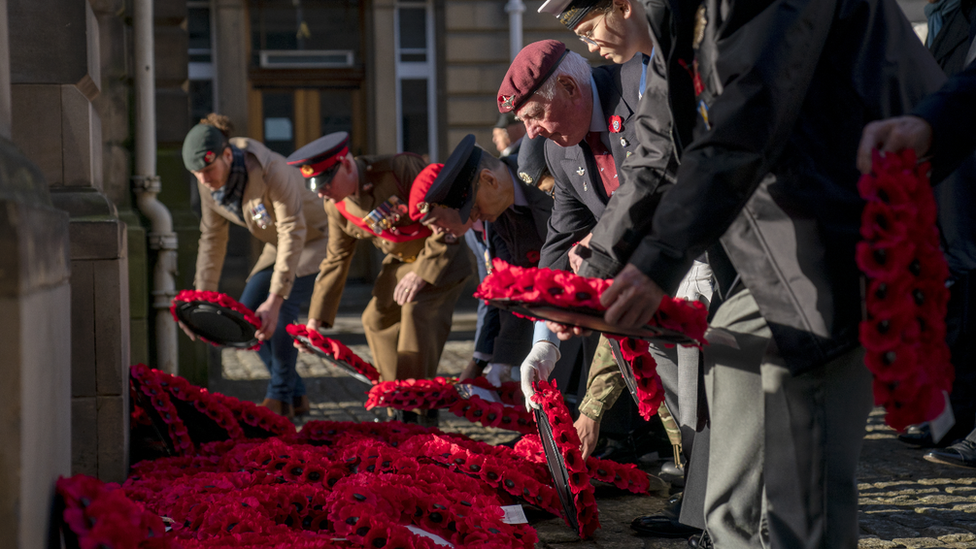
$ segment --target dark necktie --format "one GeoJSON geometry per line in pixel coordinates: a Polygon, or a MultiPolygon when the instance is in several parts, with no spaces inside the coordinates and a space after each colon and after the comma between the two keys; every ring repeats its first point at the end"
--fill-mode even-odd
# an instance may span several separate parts
{"type": "Polygon", "coordinates": [[[613,157],[609,150],[605,147],[600,138],[602,132],[589,132],[586,136],[585,140],[592,153],[608,198],[615,192],[619,185],[616,168],[613,157]]]}

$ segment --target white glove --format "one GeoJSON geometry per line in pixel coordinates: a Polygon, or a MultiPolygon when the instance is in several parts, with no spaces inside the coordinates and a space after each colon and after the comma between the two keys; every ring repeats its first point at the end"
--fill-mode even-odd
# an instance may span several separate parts
{"type": "Polygon", "coordinates": [[[532,386],[532,382],[548,379],[561,355],[559,349],[550,341],[542,340],[535,343],[520,367],[521,386],[527,410],[529,411],[533,408],[541,408],[537,403],[532,402],[530,398],[535,392],[532,386]]]}
{"type": "Polygon", "coordinates": [[[513,367],[507,364],[497,363],[489,363],[484,372],[483,373],[484,377],[495,387],[500,387],[503,382],[510,380],[513,367]]]}

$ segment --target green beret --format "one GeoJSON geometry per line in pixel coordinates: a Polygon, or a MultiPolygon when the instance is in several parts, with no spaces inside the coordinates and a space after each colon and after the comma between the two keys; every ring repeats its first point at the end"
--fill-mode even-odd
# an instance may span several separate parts
{"type": "Polygon", "coordinates": [[[184,140],[182,150],[182,155],[185,167],[190,171],[200,171],[213,163],[227,145],[227,141],[222,132],[216,127],[205,124],[198,124],[189,131],[184,140]]]}

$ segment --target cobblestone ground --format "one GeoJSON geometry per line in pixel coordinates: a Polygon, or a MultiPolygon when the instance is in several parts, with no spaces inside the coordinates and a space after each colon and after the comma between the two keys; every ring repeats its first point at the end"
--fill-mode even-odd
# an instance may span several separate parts
{"type": "MultiPolygon", "coordinates": [[[[896,440],[894,431],[884,425],[882,412],[876,410],[870,417],[859,469],[861,539],[858,549],[934,548],[976,549],[976,471],[933,464],[922,460],[922,451],[909,448],[896,440]]],[[[655,513],[663,507],[668,494],[668,485],[656,483],[657,491],[644,497],[622,494],[611,488],[597,488],[601,526],[594,540],[582,542],[564,525],[563,519],[532,516],[530,521],[539,533],[539,548],[611,548],[682,549],[688,547],[686,540],[666,540],[635,537],[628,525],[635,516],[655,513]]],[[[298,371],[305,381],[313,411],[303,420],[362,421],[386,420],[385,412],[364,410],[365,386],[311,355],[299,355],[298,371]]],[[[211,374],[211,389],[258,402],[263,398],[268,373],[255,352],[224,349],[221,353],[222,368],[211,374]]],[[[457,313],[454,320],[454,331],[444,350],[439,371],[442,375],[457,375],[467,362],[473,349],[474,313],[457,313]]],[[[492,444],[510,440],[512,432],[478,426],[443,412],[439,422],[441,430],[461,433],[492,444]]],[[[340,316],[328,335],[345,343],[365,360],[371,361],[358,316],[340,316]]],[[[655,466],[647,470],[655,474],[655,466]]]]}

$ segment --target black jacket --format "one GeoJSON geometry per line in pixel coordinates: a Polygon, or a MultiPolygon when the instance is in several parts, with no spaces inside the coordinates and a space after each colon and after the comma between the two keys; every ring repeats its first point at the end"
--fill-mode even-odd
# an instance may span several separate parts
{"type": "MultiPolygon", "coordinates": [[[[909,112],[918,101],[944,81],[944,75],[919,40],[894,0],[708,0],[704,1],[670,0],[666,10],[657,2],[649,2],[648,14],[665,18],[651,27],[669,29],[660,46],[668,56],[667,75],[676,143],[681,149],[677,183],[668,188],[654,214],[652,226],[628,260],[671,293],[695,258],[719,241],[745,286],[751,290],[792,373],[801,373],[857,346],[861,310],[860,275],[853,258],[863,204],[857,193],[856,149],[865,123],[909,112]],[[696,96],[690,69],[696,60],[704,91],[696,96]],[[705,21],[703,36],[695,37],[695,25],[705,21]]],[[[628,212],[614,212],[611,204],[600,223],[617,224],[628,212]]]]}
{"type": "MultiPolygon", "coordinates": [[[[533,186],[523,184],[513,172],[513,184],[520,185],[528,204],[524,206],[514,206],[506,210],[493,222],[486,224],[489,236],[489,253],[511,264],[522,267],[535,267],[539,265],[541,249],[546,240],[548,222],[552,212],[553,200],[549,195],[533,186]]],[[[533,336],[532,321],[514,315],[505,311],[499,311],[500,328],[494,341],[493,362],[518,366],[531,349],[533,336]]]]}
{"type": "MultiPolygon", "coordinates": [[[[976,269],[976,218],[973,214],[973,206],[976,202],[976,155],[970,154],[956,170],[941,180],[945,172],[940,164],[935,165],[935,181],[942,180],[934,190],[939,212],[939,226],[947,261],[954,276],[976,269]]],[[[973,36],[972,29],[976,21],[976,0],[961,0],[958,10],[949,14],[929,48],[936,60],[948,77],[962,70],[973,36]]],[[[976,101],[975,95],[969,102],[976,101]]],[[[953,133],[963,133],[971,130],[953,133]]]]}
{"type": "MultiPolygon", "coordinates": [[[[609,200],[606,193],[592,154],[584,143],[569,147],[562,147],[548,140],[545,145],[546,163],[555,180],[553,213],[550,219],[546,243],[542,251],[540,266],[564,270],[569,270],[568,251],[573,245],[588,234],[602,214],[609,200]]],[[[639,99],[638,89],[643,66],[641,55],[636,56],[623,65],[606,65],[593,68],[592,73],[600,98],[602,110],[606,117],[617,115],[623,119],[623,130],[618,133],[609,133],[609,147],[618,170],[628,155],[637,149],[637,137],[635,131],[635,112],[639,99]]]]}
{"type": "Polygon", "coordinates": [[[924,119],[933,127],[933,140],[930,152],[933,169],[933,180],[937,180],[937,175],[950,172],[976,149],[976,110],[976,61],[961,72],[954,75],[935,93],[925,98],[912,113],[924,119]]]}
{"type": "Polygon", "coordinates": [[[626,158],[618,173],[622,183],[613,198],[614,223],[600,223],[593,230],[594,236],[587,249],[580,250],[580,255],[586,259],[578,271],[581,276],[604,278],[611,278],[617,274],[641,240],[650,230],[653,214],[664,190],[674,183],[678,166],[676,146],[672,139],[672,120],[669,106],[665,59],[662,48],[658,45],[649,64],[645,92],[639,103],[634,125],[638,141],[634,154],[626,158]]]}

